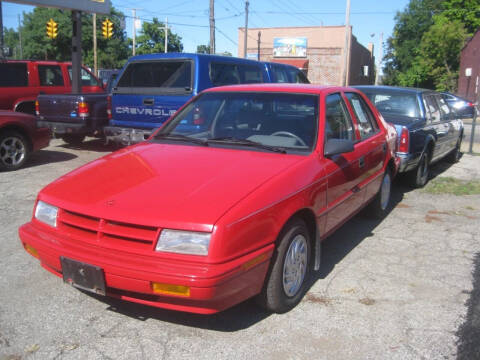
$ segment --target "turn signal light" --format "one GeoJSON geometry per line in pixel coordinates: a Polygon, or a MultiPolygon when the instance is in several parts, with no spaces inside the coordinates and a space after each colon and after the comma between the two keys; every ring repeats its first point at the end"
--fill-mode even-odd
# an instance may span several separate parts
{"type": "Polygon", "coordinates": [[[78,115],[81,117],[88,117],[89,115],[89,108],[87,103],[85,102],[79,102],[78,105],[78,115]]]}
{"type": "Polygon", "coordinates": [[[153,292],[156,293],[170,295],[174,295],[188,297],[190,296],[190,288],[186,286],[178,285],[168,284],[153,282],[151,284],[153,292]]]}
{"type": "Polygon", "coordinates": [[[39,106],[39,102],[37,99],[35,102],[35,112],[38,117],[40,115],[39,106]]]}
{"type": "Polygon", "coordinates": [[[24,247],[27,252],[34,257],[38,259],[39,257],[37,250],[33,247],[27,244],[24,244],[24,247]]]}
{"type": "Polygon", "coordinates": [[[398,152],[404,153],[408,153],[409,149],[409,132],[407,128],[406,127],[402,127],[401,136],[400,134],[399,143],[398,152]]]}

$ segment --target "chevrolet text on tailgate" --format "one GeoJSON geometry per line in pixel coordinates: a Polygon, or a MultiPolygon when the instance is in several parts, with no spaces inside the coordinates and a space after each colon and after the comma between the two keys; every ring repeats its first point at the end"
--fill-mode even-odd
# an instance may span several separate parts
{"type": "Polygon", "coordinates": [[[43,267],[72,285],[84,290],[156,307],[207,314],[218,312],[255,296],[260,304],[270,311],[281,313],[291,309],[300,302],[308,288],[312,271],[320,269],[320,242],[367,204],[371,213],[381,217],[388,213],[392,178],[397,170],[395,128],[384,121],[365,95],[352,88],[263,84],[219,87],[206,90],[187,104],[148,140],[120,150],[79,168],[48,185],[39,193],[31,221],[18,229],[21,241],[26,251],[40,260],[43,267]]]}
{"type": "Polygon", "coordinates": [[[250,83],[278,82],[282,81],[308,83],[308,79],[299,69],[289,65],[265,63],[250,60],[231,57],[200,54],[169,53],[167,54],[155,54],[132,57],[124,68],[112,92],[109,126],[104,129],[107,141],[111,141],[127,144],[136,143],[144,140],[149,137],[154,130],[160,126],[190,99],[203,90],[215,86],[250,83]]]}

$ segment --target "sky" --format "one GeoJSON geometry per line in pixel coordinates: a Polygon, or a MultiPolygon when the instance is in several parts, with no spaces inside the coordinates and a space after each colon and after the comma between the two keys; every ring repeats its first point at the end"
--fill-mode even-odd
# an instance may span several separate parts
{"type": "MultiPolygon", "coordinates": [[[[132,37],[132,8],[137,8],[136,13],[140,21],[149,21],[156,16],[163,23],[167,17],[171,31],[181,36],[185,52],[195,52],[197,45],[208,44],[209,40],[209,0],[111,0],[112,5],[126,15],[126,30],[128,36],[132,37]]],[[[328,26],[345,24],[346,0],[306,0],[302,1],[288,0],[249,0],[249,28],[289,26],[328,26]]],[[[379,40],[382,32],[384,41],[392,34],[395,14],[405,8],[410,0],[351,0],[350,20],[353,30],[353,34],[361,44],[366,47],[369,42],[373,42],[375,47],[375,56],[378,60],[380,55],[379,40]]],[[[227,51],[236,56],[238,52],[238,28],[245,26],[245,0],[215,0],[216,36],[216,51],[219,53],[227,51]]],[[[3,21],[4,27],[17,29],[18,25],[18,14],[32,11],[33,7],[3,1],[3,21]]]]}

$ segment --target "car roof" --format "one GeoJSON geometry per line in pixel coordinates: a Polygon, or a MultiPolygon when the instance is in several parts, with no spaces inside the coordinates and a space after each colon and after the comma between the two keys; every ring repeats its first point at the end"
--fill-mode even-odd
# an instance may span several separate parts
{"type": "Polygon", "coordinates": [[[326,86],[307,84],[279,83],[263,83],[259,84],[245,84],[222,86],[210,88],[203,92],[277,92],[294,93],[317,94],[328,92],[343,91],[358,91],[355,89],[350,87],[326,86]]]}
{"type": "Polygon", "coordinates": [[[215,60],[221,62],[233,62],[240,63],[259,64],[263,64],[256,60],[247,59],[235,57],[218,55],[209,54],[191,53],[177,53],[173,52],[171,53],[157,53],[141,55],[134,56],[129,59],[129,62],[149,60],[168,59],[196,59],[215,60]]]}
{"type": "Polygon", "coordinates": [[[433,90],[425,89],[421,88],[403,87],[392,86],[380,85],[355,85],[354,88],[361,90],[381,90],[391,92],[407,93],[411,93],[418,94],[428,92],[436,92],[433,90]]]}

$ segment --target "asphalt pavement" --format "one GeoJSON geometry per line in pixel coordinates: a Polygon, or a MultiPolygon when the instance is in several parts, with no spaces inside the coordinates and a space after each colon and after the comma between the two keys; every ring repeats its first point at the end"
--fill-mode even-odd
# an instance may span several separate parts
{"type": "MultiPolygon", "coordinates": [[[[23,250],[17,235],[18,226],[30,220],[35,196],[41,188],[59,176],[112,150],[102,146],[100,141],[90,139],[79,148],[69,147],[60,140],[53,140],[51,146],[35,154],[26,167],[15,172],[0,173],[0,269],[0,360],[31,359],[260,359],[480,359],[480,347],[480,288],[479,252],[480,195],[457,196],[445,194],[434,195],[422,190],[411,190],[396,181],[393,193],[393,209],[384,220],[376,221],[357,215],[323,243],[321,271],[315,274],[307,294],[296,308],[282,315],[264,313],[251,300],[214,316],[203,316],[158,309],[91,295],[72,288],[41,267],[38,261],[23,250]]],[[[434,177],[453,177],[468,180],[480,180],[480,156],[464,155],[459,163],[452,166],[442,163],[434,167],[434,177]]]]}

